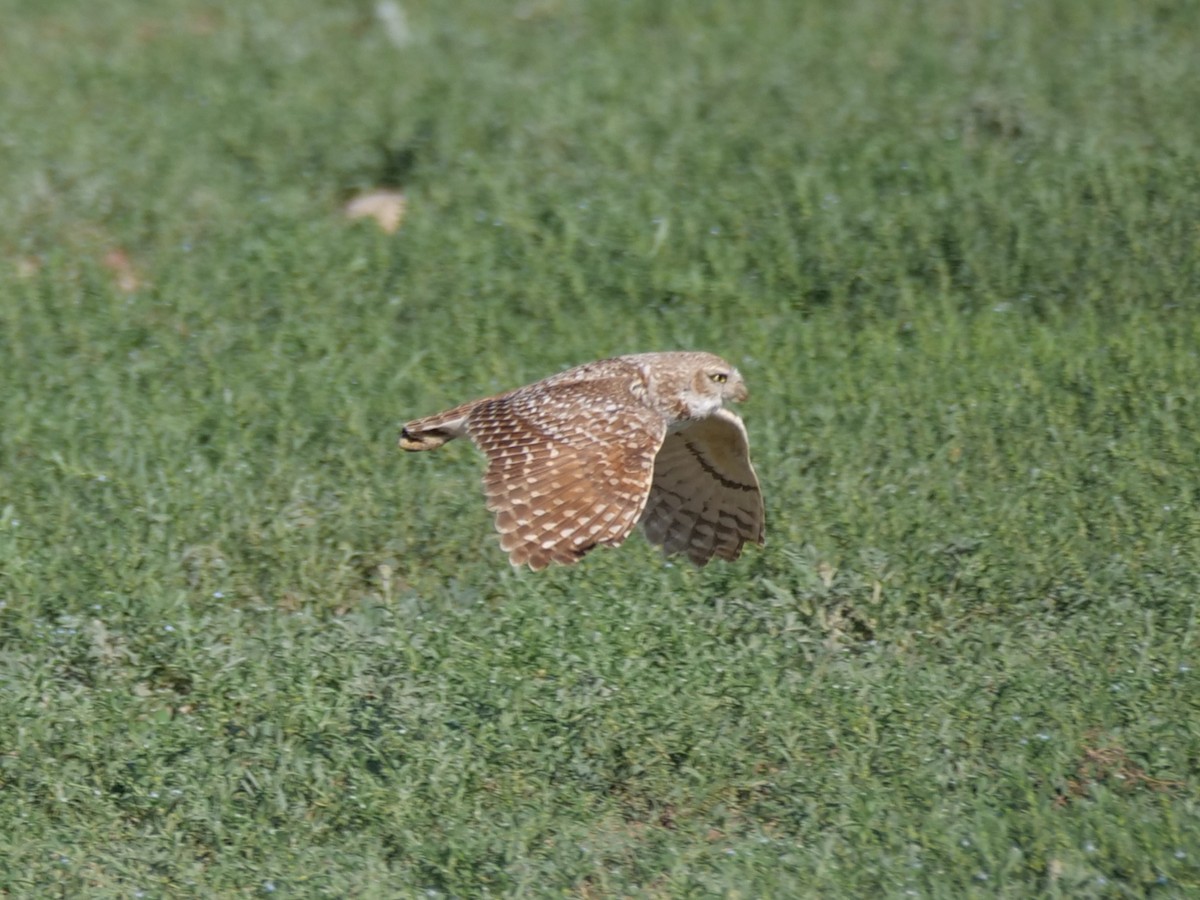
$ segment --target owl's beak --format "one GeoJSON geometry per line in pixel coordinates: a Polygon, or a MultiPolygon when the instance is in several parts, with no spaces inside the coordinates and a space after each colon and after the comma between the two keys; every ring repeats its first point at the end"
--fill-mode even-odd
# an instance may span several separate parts
{"type": "Polygon", "coordinates": [[[745,402],[748,398],[748,391],[743,381],[738,381],[734,386],[732,394],[732,399],[737,402],[745,402]]]}

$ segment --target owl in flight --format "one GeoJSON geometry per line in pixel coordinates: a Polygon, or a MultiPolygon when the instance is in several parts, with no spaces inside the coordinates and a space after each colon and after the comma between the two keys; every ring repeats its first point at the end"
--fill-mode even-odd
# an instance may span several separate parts
{"type": "Polygon", "coordinates": [[[573,564],[598,545],[619,546],[640,521],[648,540],[668,555],[682,553],[701,567],[714,556],[735,561],[746,542],[764,543],[764,508],[757,477],[750,461],[747,432],[740,417],[723,407],[725,400],[744,401],[748,393],[740,372],[720,357],[705,352],[654,352],[613,358],[585,364],[503,394],[473,401],[405,424],[398,445],[408,451],[434,450],[455,437],[468,436],[486,455],[488,463],[483,480],[488,509],[494,513],[501,544],[513,565],[539,570],[551,563],[573,564]]]}

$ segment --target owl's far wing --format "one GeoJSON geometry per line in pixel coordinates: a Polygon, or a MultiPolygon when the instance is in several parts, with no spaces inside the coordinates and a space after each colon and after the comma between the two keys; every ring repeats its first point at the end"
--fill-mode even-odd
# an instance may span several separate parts
{"type": "Polygon", "coordinates": [[[661,546],[665,555],[685,553],[693,563],[703,567],[713,556],[732,561],[739,557],[746,542],[765,543],[764,507],[759,484],[750,460],[747,432],[741,419],[733,412],[721,408],[713,415],[665,437],[654,464],[653,482],[641,521],[648,541],[661,546]]]}
{"type": "Polygon", "coordinates": [[[494,514],[501,544],[515,567],[525,564],[538,571],[552,562],[572,564],[598,545],[618,546],[636,526],[649,492],[655,457],[665,432],[665,422],[632,392],[627,378],[614,377],[555,384],[535,385],[478,403],[467,420],[467,432],[489,459],[483,481],[488,507],[494,514]]]}

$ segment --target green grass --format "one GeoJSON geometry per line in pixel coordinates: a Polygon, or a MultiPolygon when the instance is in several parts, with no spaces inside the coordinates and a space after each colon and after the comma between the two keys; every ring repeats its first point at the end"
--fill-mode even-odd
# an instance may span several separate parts
{"type": "Polygon", "coordinates": [[[412,41],[395,47],[368,2],[2,2],[0,21],[0,812],[0,891],[8,896],[1183,897],[1200,893],[1200,333],[1200,11],[1191,3],[575,2],[405,2],[412,41]],[[744,412],[768,507],[768,545],[731,565],[665,565],[640,537],[568,570],[512,571],[496,544],[478,484],[483,461],[467,444],[412,457],[394,447],[403,420],[610,354],[677,347],[714,350],[739,364],[752,390],[744,412]],[[381,183],[404,187],[410,205],[398,235],[338,215],[345,198],[381,183]],[[123,251],[138,283],[123,290],[112,268],[123,251]]]}

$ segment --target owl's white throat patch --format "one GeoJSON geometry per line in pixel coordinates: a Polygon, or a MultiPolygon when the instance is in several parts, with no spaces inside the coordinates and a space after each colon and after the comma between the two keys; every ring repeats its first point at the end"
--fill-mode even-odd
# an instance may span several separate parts
{"type": "Polygon", "coordinates": [[[668,423],[667,429],[668,433],[676,433],[687,428],[694,422],[710,417],[723,407],[720,398],[698,397],[693,396],[682,398],[675,411],[675,420],[668,423]]]}

